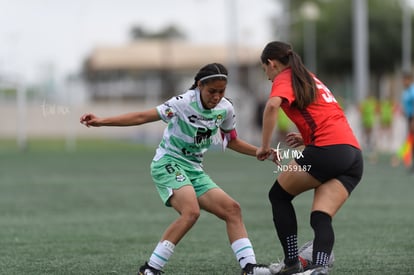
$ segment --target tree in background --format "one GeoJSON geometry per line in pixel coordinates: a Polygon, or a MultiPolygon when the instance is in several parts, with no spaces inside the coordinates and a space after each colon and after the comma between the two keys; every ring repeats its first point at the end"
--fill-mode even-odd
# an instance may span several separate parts
{"type": "Polygon", "coordinates": [[[132,40],[149,39],[159,39],[163,40],[176,39],[184,40],[186,39],[186,35],[177,27],[173,25],[171,25],[157,32],[147,31],[144,27],[140,26],[133,26],[130,31],[130,36],[132,40]]]}
{"type": "MultiPolygon", "coordinates": [[[[353,13],[352,9],[353,1],[347,0],[290,0],[291,21],[290,28],[290,41],[298,53],[303,55],[303,49],[304,41],[303,28],[305,19],[301,13],[301,7],[307,1],[315,3],[319,8],[319,17],[316,21],[316,41],[317,69],[318,73],[324,80],[328,82],[333,79],[342,78],[344,81],[352,76],[353,64],[353,13]]],[[[395,68],[401,68],[402,45],[402,0],[367,0],[369,36],[368,42],[369,52],[369,67],[372,80],[371,85],[371,90],[378,98],[379,94],[379,84],[381,77],[385,74],[395,72],[395,68]]],[[[290,1],[288,0],[277,0],[280,1],[290,1]]],[[[278,37],[276,32],[274,37],[278,37]]]]}
{"type": "MultiPolygon", "coordinates": [[[[133,26],[130,31],[130,36],[133,41],[145,40],[152,39],[161,40],[165,41],[165,50],[167,54],[169,51],[169,42],[173,40],[186,40],[186,35],[179,28],[173,25],[170,25],[161,30],[156,32],[148,31],[144,27],[140,26],[133,26]]],[[[168,63],[166,63],[163,70],[160,72],[161,86],[162,84],[161,90],[165,98],[168,98],[176,94],[177,90],[176,86],[177,82],[168,63]]],[[[168,62],[168,58],[166,58],[164,62],[168,62]]]]}

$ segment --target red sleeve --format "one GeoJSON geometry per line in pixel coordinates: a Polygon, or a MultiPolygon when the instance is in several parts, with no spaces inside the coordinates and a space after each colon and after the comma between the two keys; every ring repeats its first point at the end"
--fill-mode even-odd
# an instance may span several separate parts
{"type": "Polygon", "coordinates": [[[278,75],[276,77],[273,82],[272,89],[269,97],[280,97],[287,101],[289,106],[295,99],[292,85],[291,76],[291,69],[287,68],[278,75]]]}

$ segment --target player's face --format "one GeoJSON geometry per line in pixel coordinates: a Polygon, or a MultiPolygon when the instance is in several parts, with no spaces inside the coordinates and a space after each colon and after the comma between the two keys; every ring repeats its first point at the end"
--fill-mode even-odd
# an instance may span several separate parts
{"type": "Polygon", "coordinates": [[[223,80],[214,80],[212,81],[208,81],[207,83],[199,85],[199,88],[201,96],[201,100],[204,108],[209,109],[216,107],[223,97],[224,96],[227,83],[227,81],[223,80]]]}
{"type": "Polygon", "coordinates": [[[273,61],[269,60],[267,64],[263,63],[262,64],[262,68],[269,80],[273,82],[274,79],[278,73],[278,72],[275,67],[275,65],[273,61]]]}

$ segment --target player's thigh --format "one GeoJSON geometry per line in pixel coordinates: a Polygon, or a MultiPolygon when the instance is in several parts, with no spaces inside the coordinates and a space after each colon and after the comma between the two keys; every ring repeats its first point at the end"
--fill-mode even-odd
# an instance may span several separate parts
{"type": "Polygon", "coordinates": [[[292,195],[297,195],[305,191],[318,187],[321,183],[311,175],[306,170],[303,165],[299,165],[295,160],[293,160],[283,169],[284,171],[279,175],[278,180],[279,183],[285,191],[292,195]]]}
{"type": "Polygon", "coordinates": [[[200,209],[198,203],[196,194],[192,185],[185,185],[173,191],[173,195],[170,197],[169,201],[171,205],[177,212],[181,214],[189,212],[193,212],[194,215],[198,215],[200,211],[200,209]]]}
{"type": "Polygon", "coordinates": [[[201,208],[213,214],[222,219],[230,215],[240,215],[241,209],[240,211],[240,206],[237,201],[236,201],[220,188],[214,188],[209,190],[198,198],[199,203],[201,208]]]}
{"type": "Polygon", "coordinates": [[[175,196],[176,190],[178,190],[185,186],[191,186],[192,189],[194,189],[191,179],[191,175],[187,174],[186,169],[181,164],[171,157],[165,156],[159,160],[151,162],[151,172],[152,178],[155,184],[159,194],[162,200],[166,206],[171,206],[171,198],[175,196]]]}
{"type": "Polygon", "coordinates": [[[312,207],[312,211],[321,211],[326,213],[333,217],[340,208],[348,198],[349,194],[345,187],[339,180],[335,179],[331,179],[321,185],[315,189],[314,198],[312,207]]]}

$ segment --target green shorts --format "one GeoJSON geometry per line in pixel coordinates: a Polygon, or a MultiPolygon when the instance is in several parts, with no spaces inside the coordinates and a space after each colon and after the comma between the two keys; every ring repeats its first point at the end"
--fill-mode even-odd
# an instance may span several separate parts
{"type": "Polygon", "coordinates": [[[166,206],[171,206],[169,200],[173,194],[173,190],[178,189],[186,185],[192,185],[198,198],[210,189],[219,187],[217,185],[204,171],[195,169],[191,165],[170,156],[165,156],[157,161],[152,161],[151,166],[151,175],[162,200],[166,206]]]}

